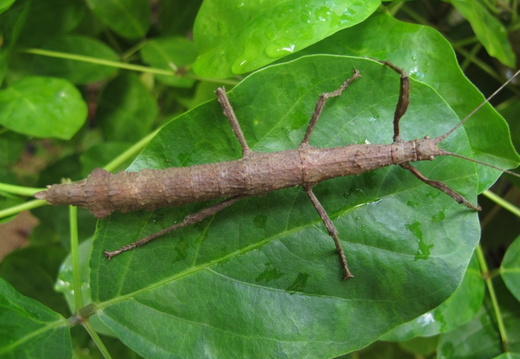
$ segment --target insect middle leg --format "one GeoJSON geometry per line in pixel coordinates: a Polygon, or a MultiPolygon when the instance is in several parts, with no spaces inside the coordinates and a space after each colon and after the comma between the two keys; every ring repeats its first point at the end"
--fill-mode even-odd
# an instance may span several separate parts
{"type": "MultiPolygon", "coordinates": [[[[340,261],[344,272],[343,279],[348,279],[354,277],[354,276],[349,269],[347,259],[338,236],[338,232],[329,216],[324,208],[317,198],[312,190],[313,184],[303,186],[308,196],[323,222],[330,236],[333,238],[340,261]]],[[[358,70],[354,69],[353,75],[345,81],[342,84],[337,90],[330,92],[321,94],[316,104],[315,108],[303,139],[298,149],[310,148],[309,141],[316,124],[323,110],[326,101],[330,98],[340,96],[343,92],[352,82],[361,77],[361,76],[358,70]]]]}
{"type": "Polygon", "coordinates": [[[235,114],[232,106],[228,98],[224,87],[219,87],[216,91],[217,98],[222,107],[223,111],[229,122],[235,135],[237,138],[242,148],[242,156],[246,157],[252,153],[252,151],[249,146],[246,140],[237,118],[235,114]]]}

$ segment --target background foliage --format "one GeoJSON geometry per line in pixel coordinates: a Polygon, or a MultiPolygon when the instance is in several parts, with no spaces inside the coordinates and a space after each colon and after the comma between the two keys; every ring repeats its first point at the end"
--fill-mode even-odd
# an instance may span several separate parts
{"type": "MultiPolygon", "coordinates": [[[[487,95],[512,75],[518,43],[517,2],[472,1],[345,2],[323,5],[323,1],[226,1],[126,0],[121,2],[52,0],[44,1],[0,1],[0,79],[0,164],[0,217],[7,221],[28,208],[41,222],[28,237],[28,245],[5,256],[0,265],[0,355],[7,357],[274,357],[415,357],[482,358],[520,356],[520,245],[517,209],[505,201],[518,202],[518,181],[502,179],[478,201],[485,209],[480,218],[482,233],[481,243],[476,215],[395,167],[320,184],[315,190],[337,225],[357,278],[342,283],[331,241],[301,190],[291,189],[245,201],[207,221],[107,263],[100,251],[121,245],[164,227],[204,205],[194,205],[155,211],[113,215],[97,223],[87,211],[44,206],[44,201],[27,200],[38,188],[63,178],[82,179],[96,166],[114,170],[182,166],[240,158],[240,150],[212,93],[217,86],[225,85],[252,149],[272,152],[297,147],[319,92],[334,90],[357,67],[364,77],[327,106],[311,143],[317,146],[336,146],[353,143],[388,143],[391,139],[391,120],[398,93],[398,75],[366,57],[392,61],[407,70],[412,76],[412,105],[402,123],[405,139],[443,134],[484,100],[460,69],[487,95]]],[[[444,143],[445,148],[506,168],[518,163],[504,121],[487,105],[444,143]]],[[[417,166],[429,177],[446,181],[471,199],[495,182],[498,172],[459,159],[440,158],[417,166]]],[[[518,118],[517,90],[512,85],[493,101],[506,119],[518,118]]],[[[513,143],[520,139],[518,121],[509,121],[513,143]]],[[[2,246],[10,238],[1,232],[2,246]]]]}

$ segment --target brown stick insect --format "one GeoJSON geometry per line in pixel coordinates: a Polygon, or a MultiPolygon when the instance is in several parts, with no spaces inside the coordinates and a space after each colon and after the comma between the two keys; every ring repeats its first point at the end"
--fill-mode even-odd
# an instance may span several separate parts
{"type": "Polygon", "coordinates": [[[87,208],[98,218],[106,217],[115,211],[126,212],[142,209],[151,210],[166,206],[174,206],[194,202],[225,198],[221,202],[189,215],[177,224],[115,250],[105,252],[105,256],[110,259],[122,253],[143,245],[171,231],[197,223],[228,207],[243,198],[262,195],[272,191],[289,187],[302,186],[334,242],[341,264],[344,280],[353,277],[335,225],[314,193],[313,187],[324,180],[342,176],[356,175],[391,165],[397,165],[410,172],[421,181],[441,191],[472,210],[477,211],[481,209],[444,183],[428,178],[409,163],[432,160],[437,156],[463,156],[440,149],[437,145],[456,130],[464,121],[441,136],[406,141],[401,138],[400,121],[409,106],[410,86],[408,76],[405,71],[391,63],[383,61],[384,65],[397,73],[400,79],[400,90],[393,121],[393,142],[389,144],[354,144],[330,148],[316,148],[309,143],[315,128],[328,100],[340,96],[350,86],[361,78],[362,74],[357,70],[334,91],[322,93],[319,97],[302,140],[297,149],[265,153],[251,150],[230,102],[223,87],[215,92],[236,138],[241,146],[242,158],[237,160],[163,170],[145,169],[139,172],[120,172],[114,175],[98,168],[84,180],[71,184],[51,185],[48,190],[37,193],[35,197],[46,200],[53,205],[66,205],[70,204],[87,208]]]}

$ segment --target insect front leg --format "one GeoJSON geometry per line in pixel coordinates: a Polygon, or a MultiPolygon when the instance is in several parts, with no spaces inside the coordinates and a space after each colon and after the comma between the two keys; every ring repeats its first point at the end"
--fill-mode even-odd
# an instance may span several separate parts
{"type": "Polygon", "coordinates": [[[306,192],[315,208],[326,227],[329,234],[333,239],[337,250],[344,273],[343,280],[355,277],[350,271],[348,267],[348,263],[345,254],[338,236],[338,232],[329,216],[315,195],[312,190],[312,186],[303,186],[306,192]]]}
{"type": "Polygon", "coordinates": [[[361,76],[358,70],[354,69],[353,75],[344,82],[337,90],[330,92],[321,94],[316,104],[315,108],[308,126],[304,137],[300,145],[300,148],[308,147],[309,143],[310,137],[319,118],[323,110],[325,104],[328,99],[334,97],[340,96],[347,87],[355,80],[361,77],[361,76]]]}

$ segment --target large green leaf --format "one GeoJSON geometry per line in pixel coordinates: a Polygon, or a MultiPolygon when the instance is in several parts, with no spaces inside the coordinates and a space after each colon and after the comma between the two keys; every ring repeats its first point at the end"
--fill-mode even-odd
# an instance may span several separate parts
{"type": "Polygon", "coordinates": [[[339,2],[325,2],[318,0],[275,0],[253,1],[231,0],[224,1],[216,0],[206,0],[200,9],[194,27],[194,39],[200,54],[193,68],[200,76],[224,78],[236,74],[248,73],[283,57],[298,51],[323,39],[342,29],[353,26],[363,21],[380,6],[380,0],[346,0],[339,2]]]}
{"type": "Polygon", "coordinates": [[[12,288],[7,282],[0,278],[0,357],[5,358],[72,358],[72,347],[69,327],[65,318],[54,312],[35,300],[25,297],[12,288]]]}
{"type": "MultiPolygon", "coordinates": [[[[199,204],[170,209],[114,215],[100,222],[91,256],[91,283],[93,300],[101,311],[99,317],[124,342],[145,357],[246,357],[252,355],[264,357],[329,357],[361,348],[396,326],[434,308],[447,298],[460,283],[479,237],[479,226],[476,214],[396,166],[360,175],[328,181],[317,186],[316,192],[338,229],[356,278],[347,282],[340,281],[341,271],[333,245],[313,207],[300,189],[289,189],[240,202],[212,219],[176,232],[142,248],[107,261],[102,256],[102,249],[112,250],[165,227],[206,204],[199,204]]],[[[295,148],[301,140],[319,93],[336,89],[357,68],[363,75],[339,98],[329,101],[310,143],[322,148],[357,143],[391,143],[392,118],[399,91],[399,75],[373,60],[336,56],[312,56],[262,70],[245,79],[229,95],[247,139],[254,150],[265,152],[295,148]]],[[[128,170],[162,168],[230,160],[240,158],[240,149],[217,102],[213,101],[192,110],[166,126],[128,170]]],[[[441,98],[428,86],[412,80],[411,105],[400,126],[405,140],[440,135],[458,123],[458,118],[441,98]]],[[[445,157],[416,165],[426,176],[445,181],[475,203],[478,181],[474,164],[455,158],[445,157]]],[[[461,129],[443,142],[442,147],[461,154],[471,155],[467,134],[461,129]]]]}

